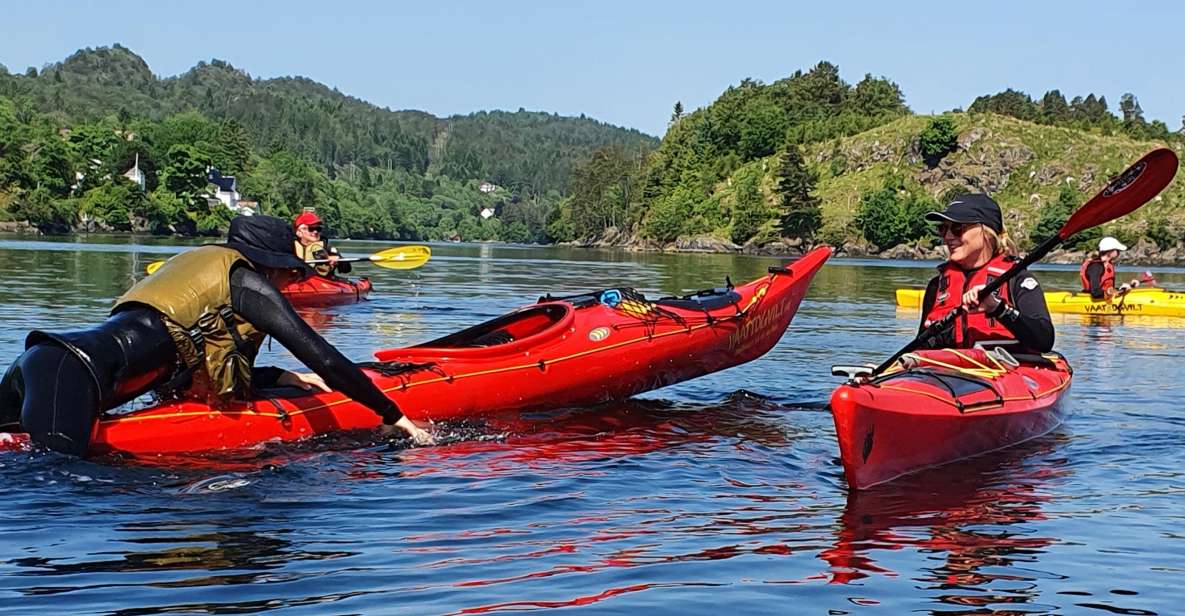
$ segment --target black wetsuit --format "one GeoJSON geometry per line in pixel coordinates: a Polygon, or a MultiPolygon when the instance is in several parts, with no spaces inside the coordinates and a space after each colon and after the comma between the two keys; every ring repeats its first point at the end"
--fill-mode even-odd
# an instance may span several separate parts
{"type": "MultiPolygon", "coordinates": [[[[56,334],[33,332],[27,342],[27,350],[9,369],[0,383],[0,430],[18,423],[36,442],[62,452],[80,455],[86,451],[94,420],[102,413],[170,381],[180,369],[176,349],[157,311],[141,305],[128,304],[97,327],[85,331],[56,334]]],[[[357,366],[310,328],[264,274],[238,265],[230,273],[231,305],[236,314],[284,346],[331,387],[377,412],[386,424],[396,422],[403,416],[394,402],[387,398],[357,366]]],[[[284,371],[278,368],[252,368],[253,387],[260,388],[274,387],[284,371]]]]}
{"type": "MultiPolygon", "coordinates": [[[[1008,291],[1012,301],[1008,304],[1001,302],[995,313],[987,316],[995,318],[1005,327],[1026,350],[1040,353],[1050,351],[1053,347],[1055,333],[1041,287],[1027,270],[1023,270],[1014,278],[1008,282],[1008,291]]],[[[923,318],[919,328],[919,333],[925,329],[925,316],[929,314],[934,305],[941,276],[935,276],[928,285],[923,298],[921,314],[923,318]]],[[[928,348],[943,348],[956,346],[953,328],[932,338],[928,348]]]]}

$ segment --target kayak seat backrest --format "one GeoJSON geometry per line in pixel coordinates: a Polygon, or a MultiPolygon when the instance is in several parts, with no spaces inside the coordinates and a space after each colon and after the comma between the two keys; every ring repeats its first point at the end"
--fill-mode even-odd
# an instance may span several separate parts
{"type": "Polygon", "coordinates": [[[718,288],[703,291],[680,297],[667,297],[661,298],[655,302],[663,306],[688,310],[709,311],[723,308],[734,305],[740,302],[742,296],[731,288],[718,288]]]}
{"type": "Polygon", "coordinates": [[[418,346],[438,348],[449,347],[484,347],[516,341],[541,333],[563,318],[569,312],[560,304],[541,304],[509,314],[430,342],[418,346]]]}

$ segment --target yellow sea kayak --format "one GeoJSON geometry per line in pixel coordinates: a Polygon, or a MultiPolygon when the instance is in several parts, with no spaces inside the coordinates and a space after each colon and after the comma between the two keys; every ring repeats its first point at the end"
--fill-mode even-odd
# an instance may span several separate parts
{"type": "MultiPolygon", "coordinates": [[[[1094,300],[1088,293],[1055,291],[1044,293],[1050,313],[1070,313],[1074,314],[1179,317],[1185,316],[1185,293],[1172,291],[1153,287],[1133,289],[1127,293],[1109,300],[1094,300]]],[[[924,293],[924,289],[896,289],[896,305],[905,308],[920,308],[924,293]]]]}

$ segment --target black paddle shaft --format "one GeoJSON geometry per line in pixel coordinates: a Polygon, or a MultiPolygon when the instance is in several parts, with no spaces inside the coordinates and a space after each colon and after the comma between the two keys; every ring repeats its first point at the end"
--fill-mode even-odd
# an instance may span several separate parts
{"type": "MultiPolygon", "coordinates": [[[[1062,237],[1055,235],[1045,241],[1016,263],[1000,276],[988,283],[979,291],[977,296],[980,301],[996,291],[1022,271],[1037,261],[1041,259],[1063,241],[1062,237]]],[[[961,306],[928,326],[912,341],[874,369],[870,375],[874,377],[886,370],[907,353],[912,352],[949,327],[952,322],[967,311],[961,306]]]]}

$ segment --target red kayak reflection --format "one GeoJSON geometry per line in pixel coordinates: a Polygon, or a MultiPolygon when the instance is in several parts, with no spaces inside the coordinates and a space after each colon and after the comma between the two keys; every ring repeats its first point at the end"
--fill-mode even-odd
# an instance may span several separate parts
{"type": "Polygon", "coordinates": [[[337,317],[336,312],[331,310],[325,310],[314,307],[293,306],[296,313],[317,332],[324,333],[332,329],[333,322],[337,317]]]}
{"type": "MultiPolygon", "coordinates": [[[[666,401],[633,399],[594,407],[488,417],[478,421],[440,423],[431,428],[438,440],[437,446],[412,448],[403,437],[390,441],[390,447],[398,449],[401,476],[408,477],[441,474],[481,478],[552,467],[559,472],[589,473],[586,462],[642,455],[666,449],[724,438],[741,438],[772,447],[790,443],[793,432],[784,424],[784,408],[773,402],[741,392],[720,403],[704,405],[677,404],[666,401]]],[[[178,454],[126,459],[116,453],[98,459],[111,463],[222,472],[251,472],[271,466],[280,466],[326,451],[370,450],[359,454],[358,467],[373,469],[373,455],[384,455],[374,449],[387,443],[374,431],[345,431],[291,443],[271,442],[252,448],[193,454],[178,454]]],[[[27,447],[27,438],[6,446],[0,441],[0,450],[27,447]]],[[[373,470],[351,473],[352,479],[368,479],[373,470]]],[[[389,475],[378,473],[372,478],[389,480],[389,475]]]]}
{"type": "Polygon", "coordinates": [[[573,473],[589,473],[586,462],[639,455],[690,444],[743,435],[745,439],[773,446],[786,444],[791,439],[776,414],[778,406],[762,399],[740,394],[719,405],[678,405],[658,400],[629,400],[597,407],[535,414],[514,414],[486,419],[480,426],[442,427],[447,436],[450,431],[463,440],[442,446],[406,450],[400,456],[408,468],[405,477],[445,473],[461,477],[486,477],[551,466],[571,467],[573,473]],[[767,406],[771,413],[763,416],[767,406]]]}
{"type": "MultiPolygon", "coordinates": [[[[928,569],[933,575],[925,578],[943,589],[981,587],[998,576],[981,571],[985,568],[1005,567],[1042,551],[1058,539],[1051,537],[1035,536],[1016,526],[1047,518],[1040,507],[1051,499],[1048,487],[1071,473],[1065,466],[1051,468],[1047,463],[1033,469],[1025,461],[1056,451],[1059,437],[1051,436],[1002,451],[928,471],[868,490],[850,492],[836,532],[834,546],[819,555],[830,564],[830,583],[846,584],[874,575],[897,576],[889,567],[879,564],[875,552],[911,549],[926,553],[946,553],[943,565],[928,569]]],[[[940,599],[962,605],[976,602],[976,596],[953,596],[940,599]]]]}

